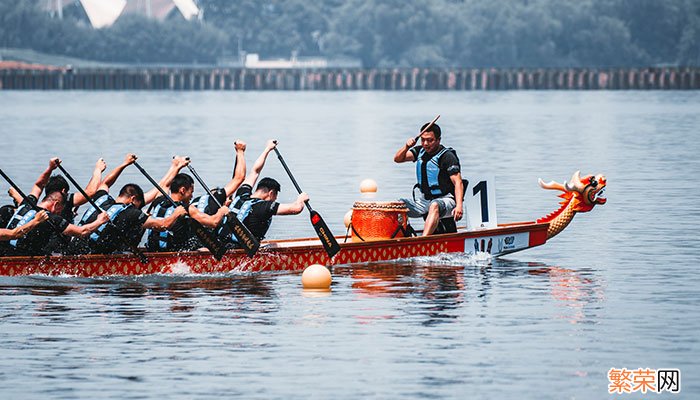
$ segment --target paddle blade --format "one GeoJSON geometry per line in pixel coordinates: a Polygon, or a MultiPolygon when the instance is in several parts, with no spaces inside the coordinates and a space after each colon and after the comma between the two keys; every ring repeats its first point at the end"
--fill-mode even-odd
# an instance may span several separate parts
{"type": "Polygon", "coordinates": [[[318,212],[311,210],[310,215],[311,222],[323,246],[330,258],[331,258],[340,251],[340,246],[334,237],[327,225],[318,212]]]}
{"type": "Polygon", "coordinates": [[[211,232],[204,227],[201,223],[191,218],[188,218],[189,224],[192,230],[200,240],[205,247],[209,250],[217,261],[221,259],[227,250],[226,246],[211,232]]]}
{"type": "Polygon", "coordinates": [[[258,240],[248,229],[242,221],[240,221],[234,213],[229,213],[227,220],[228,227],[236,237],[245,250],[249,257],[253,257],[256,253],[260,245],[258,240]]]}

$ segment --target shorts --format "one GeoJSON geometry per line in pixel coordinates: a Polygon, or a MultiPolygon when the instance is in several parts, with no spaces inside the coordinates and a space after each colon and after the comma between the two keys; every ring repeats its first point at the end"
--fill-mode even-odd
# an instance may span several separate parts
{"type": "Polygon", "coordinates": [[[429,210],[430,204],[434,202],[438,204],[440,219],[444,218],[451,217],[456,205],[455,198],[451,193],[444,196],[430,200],[425,199],[422,192],[413,199],[402,198],[400,201],[404,202],[409,211],[408,213],[408,217],[415,218],[426,216],[429,210]]]}

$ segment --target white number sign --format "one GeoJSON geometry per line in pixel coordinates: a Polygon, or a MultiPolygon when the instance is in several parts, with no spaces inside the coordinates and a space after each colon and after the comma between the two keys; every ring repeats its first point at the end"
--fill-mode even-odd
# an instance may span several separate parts
{"type": "Polygon", "coordinates": [[[465,188],[465,198],[464,203],[466,208],[467,224],[467,229],[470,230],[482,228],[493,228],[497,227],[497,221],[495,187],[495,177],[491,175],[485,176],[472,176],[466,177],[468,184],[465,188]]]}

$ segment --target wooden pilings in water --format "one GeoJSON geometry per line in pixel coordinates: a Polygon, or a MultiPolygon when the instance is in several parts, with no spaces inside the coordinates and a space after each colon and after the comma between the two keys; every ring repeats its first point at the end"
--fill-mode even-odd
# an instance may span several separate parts
{"type": "Polygon", "coordinates": [[[653,67],[649,68],[580,69],[426,69],[421,68],[405,69],[271,69],[213,68],[185,69],[180,68],[116,69],[85,68],[44,70],[38,69],[0,69],[0,90],[374,90],[399,91],[452,90],[456,91],[473,90],[687,90],[700,89],[700,67],[653,67]]]}

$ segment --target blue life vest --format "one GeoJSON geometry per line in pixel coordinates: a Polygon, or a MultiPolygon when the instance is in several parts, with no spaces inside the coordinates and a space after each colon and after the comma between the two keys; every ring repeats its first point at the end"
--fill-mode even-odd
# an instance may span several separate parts
{"type": "MultiPolygon", "coordinates": [[[[252,207],[256,204],[264,201],[263,199],[253,198],[243,201],[238,195],[232,202],[233,205],[230,209],[236,216],[239,221],[244,222],[252,210],[252,207]]],[[[226,234],[232,242],[237,242],[238,240],[234,234],[227,229],[229,215],[226,215],[217,233],[221,235],[226,234]]],[[[272,222],[268,221],[268,225],[272,222]]]]}
{"type": "MultiPolygon", "coordinates": [[[[157,249],[165,250],[169,248],[172,241],[173,236],[172,232],[165,230],[161,232],[150,229],[146,230],[148,248],[153,251],[157,249]]],[[[157,204],[153,209],[152,215],[154,218],[163,219],[169,217],[177,207],[171,203],[164,200],[157,204]]]]}
{"type": "MultiPolygon", "coordinates": [[[[99,212],[89,203],[90,205],[88,209],[86,210],[78,224],[80,227],[90,222],[95,220],[99,212]]],[[[95,204],[101,208],[104,203],[111,199],[111,197],[109,194],[105,194],[94,200],[95,204]]]]}
{"type": "Polygon", "coordinates": [[[226,201],[226,193],[224,189],[217,189],[219,188],[213,190],[213,194],[210,192],[196,198],[189,204],[194,206],[201,212],[205,214],[212,215],[216,214],[218,210],[226,201]]]}
{"type": "MultiPolygon", "coordinates": [[[[23,226],[33,219],[36,215],[37,211],[27,204],[24,204],[19,207],[14,214],[8,223],[7,229],[12,229],[23,226]]],[[[8,241],[11,246],[16,248],[19,240],[23,238],[19,238],[8,241]]]]}
{"type": "Polygon", "coordinates": [[[209,194],[205,194],[200,197],[194,201],[193,201],[192,205],[196,205],[195,206],[201,213],[208,214],[206,210],[210,207],[209,206],[211,195],[209,194]]]}
{"type": "MultiPolygon", "coordinates": [[[[115,203],[106,210],[106,212],[109,217],[110,221],[114,221],[119,214],[126,209],[132,205],[127,205],[119,203],[115,203]]],[[[102,235],[104,230],[108,223],[104,223],[97,228],[97,230],[90,235],[90,240],[94,242],[98,241],[102,235]]]]}
{"type": "Polygon", "coordinates": [[[454,151],[450,148],[444,148],[431,157],[428,161],[423,161],[423,156],[426,152],[422,147],[417,157],[416,166],[417,185],[427,198],[434,198],[446,195],[450,193],[450,189],[446,184],[441,185],[439,178],[440,173],[439,160],[444,153],[448,151],[454,151]],[[427,180],[427,194],[424,189],[423,178],[423,169],[425,169],[427,180]]]}

